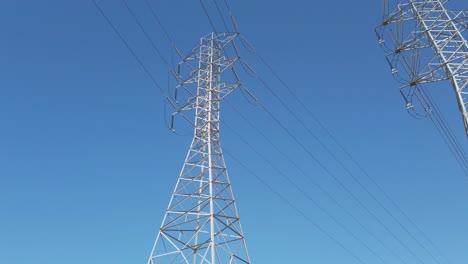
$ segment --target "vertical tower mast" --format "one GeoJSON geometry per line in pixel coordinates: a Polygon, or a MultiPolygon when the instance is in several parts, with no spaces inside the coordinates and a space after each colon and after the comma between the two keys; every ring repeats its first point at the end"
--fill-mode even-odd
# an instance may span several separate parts
{"type": "Polygon", "coordinates": [[[222,51],[228,44],[232,43],[237,33],[212,33],[200,39],[200,44],[183,62],[198,60],[198,69],[191,68],[190,76],[178,88],[193,84],[197,85],[196,95],[190,97],[187,102],[178,112],[195,109],[194,136],[185,161],[149,259],[148,264],[225,264],[250,263],[238,214],[219,139],[220,117],[220,102],[228,94],[239,86],[239,84],[229,86],[220,80],[222,73],[232,65],[238,58],[230,59],[222,55],[222,51]]]}
{"type": "MultiPolygon", "coordinates": [[[[459,109],[462,115],[466,132],[468,137],[468,114],[467,110],[468,100],[468,43],[464,34],[468,27],[467,11],[449,11],[443,5],[448,1],[434,0],[399,0],[393,10],[385,15],[382,25],[377,28],[380,43],[388,50],[387,58],[392,67],[393,74],[399,75],[397,68],[404,68],[409,78],[402,88],[410,88],[409,98],[419,89],[412,88],[426,83],[444,80],[449,80],[455,92],[459,109]],[[432,49],[432,54],[421,58],[419,53],[425,49],[432,49]],[[412,58],[407,58],[408,53],[412,58]]],[[[416,94],[422,104],[426,103],[423,95],[416,94]]],[[[385,0],[385,8],[388,8],[388,0],[385,0]]]]}

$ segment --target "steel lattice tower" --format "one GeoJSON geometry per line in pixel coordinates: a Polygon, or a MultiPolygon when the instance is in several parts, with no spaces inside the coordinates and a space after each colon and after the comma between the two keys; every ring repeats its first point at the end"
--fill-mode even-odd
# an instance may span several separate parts
{"type": "Polygon", "coordinates": [[[406,101],[409,110],[414,108],[413,100],[417,102],[427,112],[431,112],[431,106],[426,95],[420,90],[424,84],[445,80],[449,80],[454,90],[467,134],[468,137],[468,114],[467,110],[468,100],[468,43],[466,37],[466,31],[468,27],[468,11],[453,11],[444,8],[448,0],[399,0],[390,5],[388,0],[384,0],[384,15],[382,24],[376,28],[380,43],[387,53],[387,59],[392,69],[392,73],[402,84],[401,91],[406,101]]]}
{"type": "Polygon", "coordinates": [[[149,259],[148,264],[225,264],[250,263],[238,214],[219,139],[220,119],[220,101],[240,84],[229,85],[221,81],[221,75],[226,69],[230,69],[238,57],[231,59],[221,53],[228,44],[232,44],[238,33],[212,33],[200,39],[200,45],[192,50],[192,52],[183,62],[198,60],[198,68],[191,68],[190,75],[178,88],[192,84],[197,86],[197,90],[177,112],[195,109],[194,136],[189,150],[149,259]]]}

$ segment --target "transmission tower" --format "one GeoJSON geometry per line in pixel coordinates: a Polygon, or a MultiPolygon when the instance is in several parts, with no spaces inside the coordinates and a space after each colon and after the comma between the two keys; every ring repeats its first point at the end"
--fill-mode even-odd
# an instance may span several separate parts
{"type": "Polygon", "coordinates": [[[425,90],[425,84],[449,80],[454,90],[465,127],[465,131],[468,137],[468,44],[466,38],[468,26],[468,12],[447,10],[445,6],[449,0],[384,0],[383,11],[383,23],[376,28],[379,42],[386,52],[386,58],[391,67],[392,73],[397,80],[402,83],[401,92],[406,102],[407,109],[418,116],[425,116],[430,114],[433,108],[430,96],[425,90]],[[422,107],[422,111],[417,110],[422,107]]]}
{"type": "Polygon", "coordinates": [[[223,52],[227,45],[233,46],[237,33],[212,33],[200,39],[200,44],[183,60],[183,64],[193,61],[198,61],[198,66],[190,67],[189,77],[183,81],[177,88],[175,101],[178,101],[177,91],[182,90],[191,94],[184,105],[178,109],[177,114],[190,110],[195,110],[194,135],[192,142],[165,215],[147,264],[237,264],[250,262],[234,198],[219,139],[220,117],[220,103],[224,97],[240,86],[238,83],[230,85],[220,80],[222,73],[231,68],[234,72],[232,65],[240,58],[228,58],[223,52]],[[196,85],[196,93],[190,92],[190,85],[196,85]]]}

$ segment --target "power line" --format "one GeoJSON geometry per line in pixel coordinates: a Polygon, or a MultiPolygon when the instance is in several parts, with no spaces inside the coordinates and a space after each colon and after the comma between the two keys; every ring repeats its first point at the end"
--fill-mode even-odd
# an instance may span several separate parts
{"type": "Polygon", "coordinates": [[[308,216],[288,199],[276,190],[253,171],[249,168],[237,158],[229,152],[224,149],[224,153],[225,153],[229,156],[265,186],[265,187],[293,209],[306,220],[313,225],[326,236],[333,241],[354,258],[360,263],[365,264],[365,262],[348,248],[328,232],[321,226],[308,216]]]}
{"type": "Polygon", "coordinates": [[[464,175],[468,177],[468,159],[465,152],[460,143],[455,136],[452,129],[448,124],[441,112],[438,106],[432,97],[428,89],[421,85],[421,92],[428,100],[429,106],[431,107],[431,111],[429,113],[429,117],[441,136],[461,167],[464,173],[464,175]]]}
{"type": "MultiPolygon", "coordinates": [[[[324,145],[322,141],[316,137],[304,123],[304,122],[297,117],[290,109],[272,90],[266,83],[262,78],[255,74],[256,76],[281,104],[294,116],[297,121],[301,123],[306,130],[314,137],[341,166],[362,186],[379,204],[381,206],[392,216],[393,216],[367,189],[342,163],[342,162],[338,160],[336,156],[324,145]]],[[[305,151],[312,155],[311,156],[322,168],[326,170],[329,175],[333,177],[335,181],[341,185],[356,201],[382,225],[384,226],[386,230],[390,232],[395,239],[401,244],[421,263],[423,263],[421,259],[399,239],[389,228],[368,209],[349,189],[345,187],[343,183],[324,166],[309,150],[305,151]]],[[[210,15],[207,10],[202,0],[199,1],[214,31],[216,31],[210,15]]],[[[264,105],[260,106],[280,125],[285,128],[278,119],[267,110],[264,105]]],[[[304,146],[298,141],[296,142],[302,147],[304,146]]],[[[288,131],[287,131],[290,136],[293,135],[288,131]]],[[[395,217],[394,220],[398,221],[395,217]]]]}
{"type": "Polygon", "coordinates": [[[217,32],[213,22],[208,12],[206,7],[203,2],[203,0],[199,0],[199,1],[206,16],[213,30],[213,32],[217,32]]]}
{"type": "MultiPolygon", "coordinates": [[[[378,189],[382,193],[413,226],[415,226],[419,233],[421,233],[438,252],[442,255],[441,251],[421,229],[421,228],[413,222],[410,218],[402,209],[383,189],[370,175],[356,159],[344,147],[316,116],[310,109],[280,76],[266,61],[255,49],[254,53],[259,59],[280,82],[300,105],[308,114],[332,140],[345,154],[366,176],[378,189]]],[[[226,0],[224,0],[225,4],[228,9],[231,16],[232,16],[232,12],[226,0]]],[[[466,173],[466,163],[464,167],[461,163],[462,168],[466,173]]]]}
{"type": "MultiPolygon", "coordinates": [[[[321,140],[317,137],[297,115],[286,104],[271,88],[257,73],[254,73],[257,78],[263,85],[280,103],[287,111],[290,114],[294,117],[308,133],[310,135],[330,154],[333,158],[366,192],[368,194],[378,203],[378,205],[384,209],[400,226],[411,238],[433,258],[435,262],[439,263],[439,261],[433,257],[432,253],[429,252],[425,246],[421,243],[409,232],[407,228],[403,226],[399,220],[367,189],[357,177],[353,174],[321,140]]],[[[365,208],[369,213],[373,215],[376,220],[381,224],[389,231],[388,227],[373,214],[358,198],[345,188],[359,204],[365,208]]],[[[276,117],[261,103],[261,108],[269,114],[283,129],[287,130],[276,117]]],[[[344,187],[344,184],[334,175],[326,168],[327,173],[335,179],[340,185],[344,187]]],[[[323,168],[326,167],[315,157],[312,158],[323,168]]],[[[414,252],[405,246],[409,250],[411,254],[415,257],[422,263],[421,259],[414,254],[414,252]]],[[[391,232],[393,237],[399,241],[403,246],[403,242],[395,236],[393,232],[391,232]]],[[[297,143],[302,147],[304,147],[296,138],[297,143]]],[[[292,133],[288,132],[291,137],[293,137],[292,133]]],[[[310,154],[310,151],[306,151],[310,154]]]]}
{"type": "Polygon", "coordinates": [[[134,58],[136,60],[147,75],[152,81],[158,89],[159,89],[163,96],[166,100],[170,100],[170,98],[165,92],[162,88],[161,86],[156,80],[142,61],[136,54],[135,52],[128,43],[123,36],[117,29],[111,21],[106,15],[101,8],[97,3],[95,0],[90,0],[94,5],[95,7],[99,12],[101,16],[105,19],[108,24],[130,52],[134,58]]]}
{"type": "Polygon", "coordinates": [[[166,38],[168,40],[170,44],[175,46],[175,42],[173,40],[170,36],[168,32],[165,28],[161,22],[161,21],[155,10],[152,5],[147,1],[149,0],[144,0],[146,4],[149,8],[153,16],[157,22],[160,27],[163,31],[166,38]]]}
{"type": "MultiPolygon", "coordinates": [[[[206,15],[207,15],[208,18],[213,29],[215,30],[214,24],[213,23],[208,13],[206,8],[201,0],[200,0],[200,4],[201,3],[206,15]]],[[[144,68],[147,73],[149,73],[144,65],[142,65],[141,60],[138,59],[138,57],[136,57],[137,59],[144,68]]],[[[124,43],[126,43],[122,36],[117,32],[116,32],[124,43]]],[[[166,34],[166,36],[168,36],[167,31],[164,30],[164,27],[162,27],[166,34]]],[[[173,43],[173,41],[171,41],[170,37],[167,39],[173,43]]],[[[229,12],[231,12],[228,5],[226,4],[229,10],[229,12]]],[[[149,4],[146,0],[144,1],[148,4],[149,4]]],[[[113,27],[114,29],[114,31],[116,31],[115,27],[113,27]]],[[[95,4],[96,5],[95,1],[93,0],[92,0],[95,4]]],[[[132,54],[136,54],[133,52],[132,52],[132,54]]],[[[164,94],[165,94],[163,91],[161,92],[164,94]]],[[[129,49],[128,43],[127,46],[129,49]]],[[[153,14],[154,15],[155,15],[154,11],[153,14]]],[[[107,18],[108,22],[110,22],[107,18]]],[[[158,24],[162,25],[161,23],[158,24]]],[[[154,17],[157,18],[157,16],[154,17]]],[[[329,133],[328,130],[327,133],[329,133]]],[[[100,9],[99,7],[98,9],[100,9]]],[[[137,55],[133,55],[135,56],[137,55]]],[[[218,10],[219,12],[219,9],[218,10]]],[[[102,10],[101,11],[102,13],[102,10]]]]}
{"type": "Polygon", "coordinates": [[[226,22],[219,6],[217,0],[213,0],[214,3],[218,13],[220,16],[224,26],[226,30],[226,32],[229,32],[230,31],[226,22]]]}
{"type": "Polygon", "coordinates": [[[390,230],[388,226],[384,223],[359,199],[354,195],[354,193],[349,190],[349,188],[344,185],[342,181],[333,174],[313,153],[298,140],[288,128],[286,128],[278,118],[262,104],[259,105],[280,127],[305,151],[315,162],[317,164],[340,186],[370,215],[382,226],[384,227],[386,231],[390,233],[392,237],[408,251],[414,257],[422,264],[425,263],[416,255],[414,251],[409,248],[401,239],[396,236],[394,232],[390,230]]]}
{"type": "MultiPolygon", "coordinates": [[[[313,119],[321,128],[332,140],[345,154],[366,176],[377,188],[397,209],[415,228],[419,231],[439,253],[439,254],[443,255],[436,245],[432,242],[429,238],[410,218],[401,208],[383,189],[370,175],[356,159],[344,147],[336,138],[315,115],[306,105],[300,98],[285,82],[273,68],[266,62],[262,56],[255,52],[260,60],[273,74],[288,91],[301,106],[313,119]]],[[[466,173],[466,165],[460,164],[466,173]]],[[[431,104],[436,106],[436,111],[438,112],[437,106],[433,103],[431,104]]]]}
{"type": "MultiPolygon", "coordinates": [[[[289,92],[295,99],[307,112],[314,120],[338,146],[351,160],[355,164],[359,167],[374,184],[382,191],[382,189],[362,167],[356,160],[331,133],[318,119],[306,105],[282,79],[276,71],[266,62],[264,58],[254,51],[254,55],[255,53],[259,59],[273,74],[289,92]]],[[[369,192],[367,188],[355,177],[350,172],[342,163],[342,162],[337,159],[335,155],[330,152],[326,146],[319,141],[320,145],[321,145],[326,149],[328,153],[332,155],[337,162],[357,181],[359,185],[363,187],[366,192],[373,197],[373,198],[383,209],[389,213],[392,217],[403,229],[407,233],[435,262],[440,263],[426,247],[407,230],[398,219],[391,214],[386,207],[382,205],[380,201],[377,200],[373,194],[369,192]]],[[[270,89],[268,89],[280,102],[284,101],[278,96],[270,89]]],[[[389,196],[386,192],[384,195],[391,200],[391,201],[395,206],[396,204],[389,196]]],[[[305,128],[316,140],[317,138],[309,129],[305,128]]],[[[298,122],[305,126],[303,122],[296,118],[298,122]]],[[[398,210],[403,213],[403,212],[399,206],[397,206],[398,210]]],[[[264,84],[266,83],[262,80],[259,80],[264,84]]],[[[419,227],[418,226],[418,230],[423,233],[419,227]]],[[[281,104],[287,108],[284,103],[281,104]]],[[[425,238],[428,236],[424,234],[425,238]]],[[[434,248],[439,251],[437,247],[434,248]]],[[[288,111],[292,113],[289,109],[288,111]]]]}
{"type": "Polygon", "coordinates": [[[237,114],[239,116],[245,121],[259,134],[279,153],[291,164],[317,188],[322,192],[342,210],[348,215],[356,222],[371,236],[377,241],[387,250],[390,252],[403,263],[408,263],[404,260],[392,250],[377,236],[356,217],[347,209],[323,187],[311,177],[295,162],[283,151],[270,139],[246,117],[232,104],[227,100],[224,102],[229,105],[237,114]]]}
{"type": "Polygon", "coordinates": [[[230,126],[226,122],[222,122],[222,124],[232,131],[235,135],[255,153],[280,175],[302,194],[318,208],[323,212],[330,218],[339,226],[349,234],[357,241],[374,255],[383,263],[387,263],[376,251],[371,248],[366,244],[353,232],[345,225],[342,223],[334,216],[324,207],[319,203],[310,195],[281,170],[271,162],[262,154],[257,150],[236,131],[230,126]]]}
{"type": "Polygon", "coordinates": [[[140,21],[135,14],[128,5],[126,0],[122,0],[123,3],[130,14],[139,27],[151,44],[153,48],[157,53],[159,56],[163,61],[169,70],[171,69],[171,67],[165,58],[162,54],[162,53],[148,33],[142,25],[140,21]]]}
{"type": "MultiPolygon", "coordinates": [[[[385,263],[385,262],[376,252],[371,249],[360,240],[359,238],[343,225],[341,225],[341,226],[364,246],[368,249],[375,255],[378,257],[385,263]]],[[[216,30],[213,23],[211,18],[208,13],[206,8],[202,1],[200,0],[200,2],[208,18],[213,29],[214,30],[216,30]]],[[[337,219],[335,218],[322,207],[314,200],[312,199],[313,202],[320,208],[330,216],[335,222],[339,223],[337,219]]],[[[311,197],[301,190],[301,192],[305,195],[310,199],[311,199],[311,197]]],[[[222,15],[221,13],[218,5],[216,5],[217,7],[218,13],[219,11],[221,16],[222,15]]],[[[299,187],[294,183],[288,178],[289,181],[297,187],[299,187]]],[[[224,24],[227,30],[227,25],[223,19],[224,24]]],[[[153,15],[157,18],[157,16],[153,11],[153,15]]],[[[165,27],[162,27],[165,32],[168,32],[163,28],[165,27]]],[[[159,22],[160,26],[162,26],[163,25],[159,22]]],[[[148,34],[144,34],[148,37],[149,37],[148,34]]],[[[158,18],[157,21],[159,21],[160,20],[158,18]]],[[[171,41],[169,37],[169,41],[171,41]]]]}
{"type": "MultiPolygon", "coordinates": [[[[363,245],[375,255],[380,258],[382,262],[386,263],[377,253],[370,248],[364,243],[353,233],[345,226],[339,223],[339,221],[335,218],[322,207],[306,193],[302,190],[300,189],[303,194],[305,195],[330,217],[349,233],[363,245]]],[[[155,48],[158,52],[158,53],[165,63],[168,65],[161,53],[157,48],[157,47],[149,35],[143,27],[136,16],[135,15],[131,10],[125,1],[126,0],[122,0],[124,3],[126,7],[147,38],[151,41],[153,48],[155,48]]],[[[288,178],[288,180],[298,188],[300,188],[299,187],[288,178]]],[[[212,23],[210,18],[209,17],[210,23],[211,24],[212,24],[214,30],[214,26],[212,23]]],[[[202,2],[201,2],[205,11],[206,11],[206,9],[202,2]]],[[[153,14],[157,19],[157,16],[154,12],[153,14]]],[[[163,28],[166,33],[167,31],[163,28]]],[[[168,40],[171,41],[170,37],[168,40]]]]}

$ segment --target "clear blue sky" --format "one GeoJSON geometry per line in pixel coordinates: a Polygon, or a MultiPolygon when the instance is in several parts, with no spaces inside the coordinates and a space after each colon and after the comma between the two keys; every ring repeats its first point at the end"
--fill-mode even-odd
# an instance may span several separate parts
{"type": "MultiPolygon", "coordinates": [[[[190,130],[177,137],[165,127],[163,97],[89,0],[11,1],[0,2],[0,122],[0,263],[17,264],[35,263],[46,264],[141,264],[146,262],[191,140],[190,130]]],[[[398,90],[399,84],[393,80],[372,29],[380,20],[381,1],[230,1],[241,31],[290,86],[385,190],[434,242],[453,264],[468,263],[468,191],[468,180],[429,120],[416,120],[407,114],[398,90]]],[[[353,264],[358,262],[275,195],[232,159],[226,157],[252,263],[306,263],[353,264]]],[[[389,263],[401,263],[367,234],[270,146],[226,104],[222,108],[224,120],[237,131],[222,128],[222,144],[258,175],[367,263],[379,263],[378,259],[360,245],[265,163],[236,136],[238,132],[289,176],[389,263]]],[[[238,91],[227,99],[253,121],[313,178],[318,181],[409,264],[419,263],[341,189],[259,108],[249,105],[238,91]]],[[[245,83],[269,109],[349,187],[426,264],[437,264],[344,172],[258,82],[246,78],[245,83]]],[[[183,53],[187,53],[200,37],[212,30],[198,1],[152,1],[166,27],[183,53]]],[[[167,71],[120,1],[100,0],[100,5],[164,88],[173,88],[175,81],[168,82],[167,71]]],[[[253,56],[246,54],[246,58],[273,88],[372,191],[377,191],[363,175],[323,133],[280,84],[253,56]]],[[[463,144],[467,144],[451,87],[445,83],[432,87],[444,112],[463,144]]],[[[128,0],[167,58],[171,60],[170,48],[142,0],[128,0]]],[[[411,225],[401,218],[403,223],[426,247],[432,248],[411,225]]],[[[400,219],[399,214],[380,192],[374,194],[400,219]]],[[[452,7],[468,9],[464,3],[453,3],[452,7]]],[[[204,0],[214,16],[213,2],[204,0]]],[[[221,31],[220,21],[214,21],[221,31]]]]}

